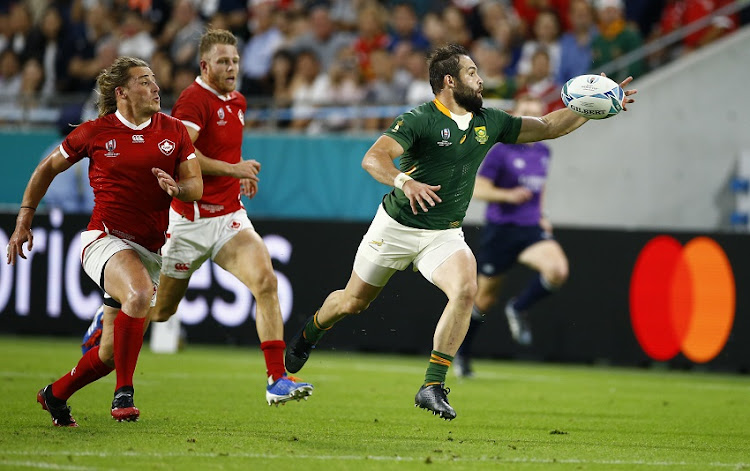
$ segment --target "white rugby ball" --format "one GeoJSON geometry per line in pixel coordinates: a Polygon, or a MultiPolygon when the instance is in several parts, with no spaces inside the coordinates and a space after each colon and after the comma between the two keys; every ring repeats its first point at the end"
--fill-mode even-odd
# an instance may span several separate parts
{"type": "Polygon", "coordinates": [[[617,115],[622,109],[622,103],[625,95],[623,90],[615,81],[600,75],[581,75],[571,79],[562,87],[561,94],[562,101],[567,108],[579,115],[591,119],[605,119],[617,115]]]}

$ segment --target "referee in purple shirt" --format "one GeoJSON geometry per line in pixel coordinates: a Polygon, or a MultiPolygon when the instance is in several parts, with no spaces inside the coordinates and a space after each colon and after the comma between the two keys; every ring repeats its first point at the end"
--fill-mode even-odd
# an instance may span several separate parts
{"type": "MultiPolygon", "coordinates": [[[[486,313],[496,304],[506,272],[516,263],[524,264],[538,272],[521,293],[509,300],[504,309],[513,339],[526,347],[533,342],[527,311],[538,301],[560,288],[568,278],[568,261],[562,248],[553,238],[551,225],[543,216],[542,207],[544,190],[551,152],[546,144],[537,142],[529,144],[497,144],[488,152],[478,173],[473,197],[487,202],[486,223],[481,235],[480,247],[477,254],[478,276],[478,289],[469,330],[453,364],[458,377],[471,377],[471,348],[474,336],[486,313]]],[[[513,114],[520,116],[543,116],[545,107],[538,99],[526,96],[518,98],[513,114]]]]}

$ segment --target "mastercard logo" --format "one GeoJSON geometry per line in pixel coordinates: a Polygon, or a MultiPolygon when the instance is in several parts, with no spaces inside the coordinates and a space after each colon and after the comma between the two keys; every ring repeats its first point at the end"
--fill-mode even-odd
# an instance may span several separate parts
{"type": "Polygon", "coordinates": [[[644,352],[651,358],[658,361],[670,360],[681,352],[690,360],[696,363],[705,363],[715,358],[725,346],[733,325],[736,301],[735,280],[728,258],[717,242],[707,237],[698,237],[691,240],[683,247],[675,238],[668,236],[658,236],[648,242],[638,256],[632,274],[629,293],[631,323],[636,337],[644,352]]]}

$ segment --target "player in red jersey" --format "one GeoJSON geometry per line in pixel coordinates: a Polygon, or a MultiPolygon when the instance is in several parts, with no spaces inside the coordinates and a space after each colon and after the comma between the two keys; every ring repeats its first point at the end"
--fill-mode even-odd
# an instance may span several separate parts
{"type": "Polygon", "coordinates": [[[82,235],[82,264],[85,272],[104,290],[108,305],[118,307],[105,321],[100,346],[89,350],[71,371],[38,392],[37,400],[51,415],[55,426],[77,426],[66,402],[76,391],[117,369],[117,382],[111,413],[116,420],[135,421],[140,413],[133,403],[133,376],[143,339],[144,322],[154,299],[161,262],[160,250],[168,222],[168,208],[173,198],[188,202],[199,199],[203,191],[202,177],[192,142],[184,126],[177,120],[160,112],[159,88],[148,64],[140,59],[121,57],[98,76],[99,98],[99,118],[82,124],[72,131],[59,147],[41,162],[32,175],[25,190],[19,215],[7,249],[7,263],[15,264],[17,257],[25,258],[23,243],[31,251],[33,243],[31,224],[35,210],[55,176],[86,156],[90,158],[89,177],[95,196],[95,206],[87,230],[82,235]]]}
{"type": "Polygon", "coordinates": [[[201,75],[180,94],[171,114],[182,121],[195,145],[204,180],[204,194],[200,200],[192,203],[174,200],[171,207],[168,239],[164,249],[164,260],[157,303],[151,317],[155,321],[166,321],[174,314],[187,289],[190,276],[209,258],[243,282],[253,294],[257,302],[256,327],[267,368],[266,400],[271,405],[304,398],[312,394],[313,386],[287,376],[284,361],[283,322],[278,299],[277,282],[269,253],[262,239],[254,229],[240,200],[241,192],[250,197],[255,195],[260,164],[253,160],[243,160],[241,151],[246,103],[244,96],[235,89],[240,68],[235,36],[227,30],[208,30],[202,36],[199,47],[201,75]]]}
{"type": "MultiPolygon", "coordinates": [[[[246,104],[244,96],[234,89],[240,69],[235,35],[225,30],[209,30],[202,36],[199,48],[201,75],[183,91],[172,109],[172,115],[183,122],[195,146],[204,181],[204,193],[200,200],[194,202],[172,201],[167,242],[163,249],[164,258],[156,305],[149,318],[157,322],[166,321],[174,314],[187,289],[191,275],[209,258],[243,282],[253,294],[257,301],[256,326],[267,368],[266,400],[271,405],[304,398],[312,394],[313,386],[286,375],[283,357],[285,346],[283,339],[283,324],[277,292],[277,281],[269,254],[262,239],[254,229],[240,200],[241,193],[253,198],[256,193],[260,164],[254,160],[243,160],[241,152],[246,104]]],[[[84,349],[96,343],[96,317],[84,340],[84,349]]]]}

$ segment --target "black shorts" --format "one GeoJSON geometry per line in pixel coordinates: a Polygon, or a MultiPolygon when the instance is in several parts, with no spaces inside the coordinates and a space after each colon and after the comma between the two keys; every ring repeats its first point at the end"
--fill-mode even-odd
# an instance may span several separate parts
{"type": "Polygon", "coordinates": [[[480,274],[490,277],[499,275],[509,270],[517,261],[519,254],[528,247],[540,241],[553,239],[552,235],[544,231],[539,225],[529,226],[521,226],[513,224],[487,224],[482,230],[480,238],[480,245],[477,256],[478,270],[480,274]]]}

